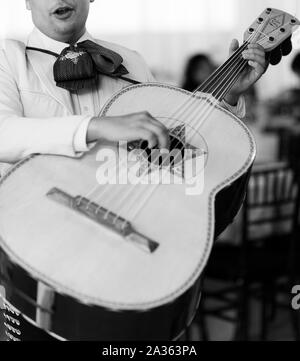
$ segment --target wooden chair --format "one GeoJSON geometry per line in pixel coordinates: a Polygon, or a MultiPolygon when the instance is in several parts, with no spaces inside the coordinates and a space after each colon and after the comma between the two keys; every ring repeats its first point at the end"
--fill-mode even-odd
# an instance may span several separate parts
{"type": "MultiPolygon", "coordinates": [[[[290,291],[298,273],[297,266],[300,262],[300,254],[297,239],[299,235],[298,223],[299,209],[299,180],[298,173],[285,163],[259,165],[254,168],[251,176],[244,205],[239,215],[241,221],[241,240],[238,244],[229,240],[216,243],[206,269],[205,276],[204,292],[198,315],[198,322],[201,318],[203,334],[207,336],[206,317],[210,315],[236,324],[235,340],[245,340],[249,339],[250,300],[255,297],[261,303],[261,317],[260,338],[263,340],[267,338],[267,328],[269,317],[268,310],[272,316],[277,306],[276,296],[280,289],[280,280],[285,279],[284,283],[290,291]],[[208,281],[220,281],[226,285],[212,291],[208,288],[208,281]],[[220,302],[215,307],[212,303],[216,301],[220,302]],[[236,315],[231,315],[234,310],[236,315]]],[[[295,338],[299,340],[299,321],[294,311],[289,307],[293,325],[295,338]]]]}

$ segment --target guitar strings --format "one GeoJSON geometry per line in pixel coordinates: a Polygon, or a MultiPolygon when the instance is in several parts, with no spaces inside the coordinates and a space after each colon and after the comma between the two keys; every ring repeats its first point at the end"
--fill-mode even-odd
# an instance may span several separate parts
{"type": "MultiPolygon", "coordinates": [[[[156,189],[157,189],[158,185],[155,185],[153,188],[142,201],[134,211],[130,218],[131,218],[131,221],[133,221],[135,220],[137,216],[147,203],[153,194],[156,189]]],[[[231,86],[231,84],[235,82],[235,80],[232,80],[229,84],[228,88],[229,87],[231,86]]],[[[241,70],[245,65],[246,64],[241,64],[241,70]]],[[[227,90],[227,87],[225,90],[224,88],[224,94],[227,90]]],[[[238,77],[239,75],[239,74],[235,76],[238,77]]]]}
{"type": "MultiPolygon", "coordinates": [[[[134,220],[137,215],[144,206],[148,200],[149,200],[153,193],[156,187],[159,186],[155,184],[153,187],[154,189],[149,191],[149,195],[148,193],[145,198],[137,207],[133,212],[133,214],[131,217],[132,220],[134,220]]],[[[136,194],[135,197],[131,197],[129,205],[127,202],[126,207],[126,208],[131,209],[132,209],[137,199],[138,198],[139,198],[141,194],[136,194]]],[[[235,82],[229,80],[229,84],[224,90],[224,94],[227,90],[227,88],[231,87],[231,85],[235,82]]],[[[205,114],[204,117],[206,118],[207,115],[210,115],[211,112],[215,110],[213,109],[209,109],[208,114],[205,114]]],[[[217,100],[215,103],[208,107],[213,108],[218,102],[217,100]]],[[[245,63],[242,62],[240,68],[241,70],[244,66],[245,68],[245,63]]],[[[170,170],[166,169],[166,173],[167,172],[170,170]]],[[[202,125],[202,123],[200,123],[200,128],[202,125]]],[[[240,74],[235,75],[238,77],[239,75],[240,74]]],[[[192,140],[191,138],[191,140],[190,143],[192,140]]]]}
{"type": "MultiPolygon", "coordinates": [[[[229,89],[233,86],[240,74],[243,70],[247,64],[248,62],[243,59],[240,59],[240,68],[236,75],[235,74],[230,83],[230,80],[228,85],[224,84],[219,91],[219,94],[216,95],[216,99],[220,95],[223,96],[223,94],[227,93],[228,89],[229,89]]],[[[146,203],[153,193],[153,191],[148,195],[135,211],[132,217],[132,220],[134,220],[140,211],[146,203]]],[[[204,122],[207,118],[204,118],[200,124],[198,129],[202,126],[204,122]]],[[[269,38],[268,37],[265,33],[265,38],[269,38]]],[[[260,39],[263,40],[265,39],[260,39]]]]}
{"type": "MultiPolygon", "coordinates": [[[[147,195],[147,196],[140,204],[136,209],[133,214],[131,218],[131,222],[132,221],[136,218],[139,213],[143,208],[152,195],[155,189],[153,189],[151,193],[147,195]]],[[[233,78],[231,82],[228,86],[227,88],[229,88],[235,83],[236,79],[239,75],[240,74],[236,74],[234,78],[233,78]]],[[[241,69],[243,69],[247,64],[243,63],[241,65],[241,69]]],[[[223,93],[225,93],[227,90],[228,89],[224,89],[223,93]]],[[[200,125],[201,127],[201,124],[200,125]]]]}
{"type": "MultiPolygon", "coordinates": [[[[260,43],[260,45],[264,45],[268,42],[269,36],[258,29],[257,28],[257,32],[259,32],[259,33],[264,35],[265,36],[261,39],[260,39],[258,43],[260,43]]],[[[289,24],[289,22],[288,22],[283,25],[284,26],[285,26],[289,24]]],[[[218,98],[218,95],[214,96],[217,98],[218,98]]],[[[235,81],[236,80],[233,80],[233,85],[235,81]]],[[[244,64],[247,65],[247,62],[244,64]]],[[[238,74],[237,75],[238,77],[238,74]]],[[[201,126],[201,123],[200,124],[201,126]]]]}
{"type": "MultiPolygon", "coordinates": [[[[263,35],[265,36],[256,43],[260,43],[260,45],[264,45],[267,41],[268,40],[264,41],[264,39],[269,39],[269,35],[266,34],[260,30],[264,25],[264,23],[263,22],[260,26],[260,28],[259,27],[251,34],[253,35],[252,38],[256,37],[258,34],[258,33],[263,35]]],[[[211,80],[210,83],[206,84],[205,84],[207,81],[203,84],[201,85],[201,89],[208,93],[212,93],[213,96],[214,94],[212,90],[214,85],[215,80],[216,81],[218,81],[218,79],[215,79],[215,78],[211,80]],[[213,83],[211,86],[210,84],[212,81],[213,83]]],[[[284,27],[290,23],[288,22],[283,25],[284,27]]],[[[247,41],[251,41],[251,35],[247,41]]],[[[270,18],[270,13],[267,18],[267,19],[270,18]]],[[[224,77],[224,73],[223,72],[222,77],[224,77]]],[[[219,97],[215,95],[216,99],[217,98],[219,97]]],[[[223,96],[224,95],[221,95],[221,99],[223,96]]],[[[221,100],[220,98],[219,100],[221,100]]],[[[247,65],[247,62],[246,63],[247,65]]]]}
{"type": "MultiPolygon", "coordinates": [[[[194,96],[198,90],[203,88],[204,89],[208,88],[207,92],[209,92],[209,89],[213,87],[212,86],[211,83],[214,82],[217,74],[219,75],[222,71],[223,70],[223,74],[225,69],[230,66],[230,60],[234,60],[231,58],[225,62],[226,63],[222,65],[217,69],[212,78],[210,78],[198,87],[193,93],[190,100],[189,98],[187,102],[188,103],[193,100],[194,96]],[[210,87],[207,86],[211,85],[210,86],[210,87]]],[[[248,43],[252,36],[250,36],[246,42],[238,49],[237,48],[237,53],[242,52],[248,43]]],[[[257,35],[257,33],[263,34],[265,38],[268,38],[268,35],[267,35],[258,29],[255,30],[257,31],[253,33],[253,37],[257,35]]],[[[93,188],[94,189],[87,194],[91,194],[99,188],[98,184],[97,186],[93,188]]]]}
{"type": "MultiPolygon", "coordinates": [[[[130,190],[121,194],[120,196],[115,194],[111,195],[110,199],[106,200],[106,202],[112,202],[113,198],[117,198],[117,207],[119,203],[121,208],[122,206],[123,201],[125,201],[127,197],[129,197],[132,191],[130,188],[130,190]]],[[[108,192],[108,186],[105,192],[104,190],[101,194],[97,195],[96,200],[104,196],[104,194],[108,192]]],[[[201,105],[203,111],[204,109],[204,112],[207,105],[206,103],[203,107],[203,104],[201,104],[201,105]]],[[[110,213],[108,210],[104,217],[108,217],[108,216],[110,213]]],[[[239,55],[244,50],[239,49],[238,54],[239,55]]],[[[98,209],[96,211],[100,210],[101,207],[98,207],[98,209]]],[[[236,63],[236,58],[234,60],[236,63]]],[[[230,65],[235,65],[234,63],[230,65]]],[[[191,109],[189,106],[189,110],[191,109]]],[[[194,102],[197,103],[198,105],[198,102],[194,102]]],[[[143,176],[144,175],[140,176],[143,177],[143,176]]],[[[182,108],[181,111],[182,113],[182,108]]],[[[188,114],[187,116],[189,116],[188,114]]]]}
{"type": "MultiPolygon", "coordinates": [[[[264,37],[263,39],[260,39],[260,41],[264,40],[264,38],[268,38],[270,37],[266,34],[265,34],[259,30],[259,26],[247,40],[247,45],[248,45],[250,40],[251,42],[254,39],[258,32],[264,34],[264,37]]],[[[224,73],[225,77],[226,78],[228,73],[223,72],[222,77],[224,73]]],[[[263,22],[260,26],[261,29],[264,25],[264,23],[263,22]]],[[[218,95],[213,98],[216,98],[218,100],[221,100],[219,99],[218,99],[218,95]]],[[[270,13],[267,18],[267,20],[270,16],[270,13]]],[[[247,62],[245,59],[245,63],[247,64],[247,62]]],[[[203,85],[199,86],[202,87],[202,86],[203,85]]],[[[223,96],[219,97],[222,98],[222,97],[223,96]]],[[[231,68],[232,70],[232,65],[231,68]]],[[[212,91],[212,86],[211,89],[212,91]]],[[[239,53],[238,55],[240,55],[239,53]]],[[[236,61],[235,62],[236,64],[236,61]]],[[[221,85],[222,87],[222,84],[221,85]]]]}
{"type": "MultiPolygon", "coordinates": [[[[222,87],[217,95],[227,92],[227,88],[231,87],[233,83],[235,82],[231,80],[233,74],[235,78],[236,77],[238,77],[240,72],[239,71],[237,75],[234,75],[235,74],[234,69],[229,75],[229,79],[226,81],[230,80],[228,85],[226,84],[222,87]],[[223,91],[223,89],[225,85],[225,89],[223,91]]],[[[139,199],[140,193],[139,195],[137,191],[134,197],[133,195],[130,200],[126,205],[127,210],[128,209],[132,209],[132,205],[135,203],[137,196],[139,199]]],[[[247,66],[247,61],[242,58],[236,61],[238,69],[239,70],[241,70],[246,64],[247,66]]],[[[130,191],[123,195],[121,199],[119,199],[118,203],[122,204],[123,201],[125,205],[126,198],[129,198],[130,192],[130,191]]],[[[210,113],[215,110],[213,108],[218,102],[217,98],[214,102],[213,106],[208,105],[209,108],[205,109],[210,113]]],[[[142,207],[145,202],[142,202],[142,203],[137,209],[134,213],[133,219],[135,216],[135,214],[139,212],[140,208],[142,208],[142,207]]],[[[202,118],[202,114],[197,116],[198,118],[202,118]]],[[[151,189],[149,195],[150,197],[154,190],[152,192],[151,189]]],[[[153,185],[153,188],[156,188],[157,185],[153,185]]],[[[198,113],[198,109],[194,110],[198,113]]],[[[209,114],[205,114],[205,120],[207,115],[209,114]]],[[[119,208],[119,212],[123,209],[121,207],[121,210],[119,208]]],[[[146,201],[149,197],[146,197],[146,201]]],[[[199,128],[201,125],[200,123],[199,128]]],[[[118,219],[117,217],[116,222],[118,219]]]]}
{"type": "MultiPolygon", "coordinates": [[[[178,106],[178,107],[170,117],[170,119],[181,116],[181,113],[184,113],[190,107],[190,103],[193,103],[195,98],[197,95],[198,90],[201,86],[201,85],[195,89],[188,98],[188,99],[178,106]]],[[[81,199],[84,198],[89,198],[89,196],[95,192],[98,188],[98,185],[95,187],[85,195],[81,197],[81,199]]],[[[234,55],[237,55],[244,50],[244,47],[246,47],[246,44],[244,44],[242,49],[238,49],[234,55]]],[[[177,125],[175,120],[175,122],[172,122],[170,126],[172,127],[177,125]]],[[[232,65],[233,64],[229,63],[228,66],[232,65]]],[[[228,59],[231,60],[235,60],[232,58],[228,59]]],[[[218,70],[217,68],[217,70],[216,73],[218,70]]],[[[168,94],[167,97],[169,96],[168,94]]]]}
{"type": "MultiPolygon", "coordinates": [[[[213,105],[208,107],[212,109],[207,113],[211,113],[214,109],[213,106],[215,106],[218,102],[218,100],[219,96],[223,97],[223,95],[227,93],[234,84],[236,80],[240,75],[240,74],[244,69],[248,63],[248,61],[242,58],[241,58],[236,61],[238,67],[236,75],[234,68],[230,75],[229,76],[229,83],[227,84],[221,84],[221,88],[220,88],[215,96],[216,100],[213,105]]],[[[145,200],[137,209],[134,214],[133,219],[134,219],[136,215],[143,206],[145,202],[149,199],[149,195],[145,200]]],[[[206,115],[199,125],[198,129],[203,125],[204,121],[206,121],[207,117],[206,115]]],[[[132,198],[130,203],[135,203],[135,199],[136,197],[135,196],[133,200],[132,198]]],[[[153,191],[150,191],[150,196],[152,195],[153,191]]],[[[199,119],[202,116],[198,116],[199,119]]],[[[127,208],[131,209],[131,206],[127,208]]],[[[155,185],[155,189],[157,185],[155,185]]],[[[116,220],[117,221],[118,217],[116,220]]]]}
{"type": "MultiPolygon", "coordinates": [[[[190,109],[190,103],[194,103],[195,101],[196,93],[200,87],[200,85],[183,104],[181,104],[171,117],[171,119],[175,117],[179,117],[186,109],[190,109]]],[[[227,63],[227,67],[234,64],[231,64],[235,61],[237,56],[243,51],[247,44],[244,44],[243,47],[239,48],[233,55],[230,59],[231,63],[227,63]]],[[[78,204],[80,204],[83,198],[90,198],[90,196],[98,190],[100,186],[98,185],[97,185],[85,195],[80,198],[78,202],[78,204]]],[[[106,190],[104,190],[101,194],[97,196],[97,199],[100,197],[104,196],[105,193],[107,193],[110,187],[108,186],[106,190]]],[[[177,126],[176,122],[172,122],[171,126],[177,126]]],[[[95,198],[93,201],[91,200],[87,207],[93,202],[96,200],[95,198]]],[[[117,169],[117,165],[113,168],[117,169]]],[[[100,206],[98,210],[101,208],[100,206]]],[[[126,161],[125,159],[124,164],[126,161]]]]}
{"type": "MultiPolygon", "coordinates": [[[[248,62],[242,60],[240,63],[240,71],[237,72],[237,73],[229,83],[228,86],[224,85],[223,87],[224,89],[222,93],[222,88],[220,89],[219,94],[221,95],[226,93],[234,84],[236,80],[239,76],[241,71],[244,69],[248,62]]],[[[143,207],[149,198],[149,195],[139,206],[134,213],[132,217],[132,219],[133,221],[139,212],[143,207]]],[[[198,127],[200,128],[203,122],[203,120],[198,127]]],[[[217,93],[216,98],[218,98],[218,94],[217,93]]],[[[269,36],[265,35],[265,38],[269,36]]],[[[153,192],[153,190],[150,195],[150,197],[153,192]]],[[[263,40],[262,38],[261,40],[263,40]]]]}
{"type": "MultiPolygon", "coordinates": [[[[121,214],[120,207],[122,210],[122,205],[123,201],[125,204],[126,199],[132,194],[130,193],[134,193],[134,192],[133,190],[129,189],[130,190],[126,192],[122,194],[121,193],[121,197],[122,198],[118,197],[118,203],[120,204],[119,213],[120,214],[121,214]]],[[[135,201],[135,198],[137,198],[133,196],[132,198],[131,196],[130,204],[135,201]]],[[[111,212],[109,211],[107,211],[105,216],[107,217],[111,212]]],[[[116,216],[115,221],[116,222],[120,217],[121,216],[116,216]]],[[[128,208],[128,202],[127,204],[127,208],[130,209],[131,209],[131,204],[128,208]]],[[[239,58],[237,62],[237,60],[235,60],[235,63],[239,62],[240,60],[239,58]]],[[[135,192],[136,193],[135,196],[138,195],[139,197],[139,193],[137,192],[135,192]]],[[[142,178],[146,172],[140,177],[142,178]]],[[[217,103],[218,101],[219,100],[214,101],[217,103]]],[[[208,107],[211,108],[211,106],[208,107]]],[[[152,193],[151,190],[150,193],[152,193]]],[[[247,60],[246,63],[247,65],[247,60]]],[[[198,116],[199,118],[199,115],[198,116]]],[[[143,193],[143,190],[142,191],[143,193]]]]}
{"type": "MultiPolygon", "coordinates": [[[[242,52],[247,45],[247,44],[247,43],[243,45],[245,46],[240,47],[237,51],[238,54],[242,52]]],[[[223,66],[223,67],[222,71],[223,70],[223,74],[222,74],[223,76],[225,76],[224,73],[225,74],[224,70],[229,66],[228,64],[231,63],[227,61],[227,64],[225,62],[225,66],[223,66]]],[[[237,78],[239,75],[240,74],[237,74],[237,78]]],[[[220,74],[220,70],[219,68],[219,72],[220,74]]],[[[201,87],[200,85],[199,89],[201,87]]],[[[233,83],[234,85],[234,80],[233,83]]],[[[208,85],[207,83],[206,86],[208,85]]],[[[232,59],[231,60],[232,62],[232,59]]],[[[246,63],[247,65],[247,62],[246,63]]],[[[197,89],[196,90],[197,92],[197,89]]],[[[103,193],[102,194],[103,196],[103,193]]],[[[109,215],[109,212],[108,213],[109,215]]]]}
{"type": "MultiPolygon", "coordinates": [[[[229,58],[223,65],[219,66],[217,70],[213,73],[211,77],[210,77],[196,89],[199,90],[202,92],[209,93],[213,86],[214,85],[210,85],[211,83],[219,80],[219,76],[223,69],[222,69],[225,65],[225,70],[227,65],[226,63],[231,59],[229,58]]],[[[266,37],[270,37],[268,35],[257,29],[257,30],[252,33],[249,37],[242,45],[238,50],[240,50],[242,48],[243,51],[249,44],[249,42],[253,40],[253,39],[257,34],[258,33],[262,34],[266,37]]]]}
{"type": "MultiPolygon", "coordinates": [[[[227,65],[225,61],[225,64],[221,65],[212,75],[212,76],[207,79],[204,83],[200,85],[200,89],[199,90],[204,93],[210,93],[210,90],[213,88],[215,84],[214,83],[219,81],[220,77],[220,75],[224,75],[223,74],[224,69],[226,71],[227,69],[232,67],[230,63],[230,61],[227,65]]],[[[239,47],[239,51],[238,52],[245,50],[246,48],[249,44],[249,39],[243,43],[241,47],[239,47]]]]}

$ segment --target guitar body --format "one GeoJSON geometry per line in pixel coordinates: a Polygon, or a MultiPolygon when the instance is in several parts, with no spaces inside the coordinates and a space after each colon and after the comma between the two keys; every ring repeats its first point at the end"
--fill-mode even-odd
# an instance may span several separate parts
{"type": "MultiPolygon", "coordinates": [[[[137,112],[146,110],[169,127],[185,126],[185,143],[205,151],[203,166],[196,178],[204,180],[203,191],[193,195],[186,194],[187,184],[159,184],[135,218],[131,216],[130,198],[120,207],[120,197],[128,191],[138,195],[137,204],[154,185],[132,185],[128,184],[100,185],[90,197],[91,200],[130,221],[136,230],[158,244],[154,252],[147,252],[95,221],[49,198],[47,194],[54,188],[62,190],[73,196],[84,196],[97,185],[96,175],[99,168],[99,151],[106,146],[116,150],[117,144],[101,144],[79,159],[56,156],[39,155],[27,158],[12,168],[0,182],[0,220],[2,280],[7,289],[6,301],[31,322],[63,339],[74,340],[174,340],[192,320],[200,297],[200,280],[214,241],[215,225],[215,197],[246,176],[255,158],[255,143],[248,129],[241,121],[200,93],[193,100],[191,116],[174,116],[174,105],[184,104],[192,94],[179,88],[155,83],[127,87],[115,95],[102,111],[102,115],[111,116],[137,112]],[[208,110],[210,114],[198,129],[202,109],[208,110]],[[197,130],[196,135],[189,137],[189,129],[197,130]]],[[[231,199],[223,207],[230,207],[231,199]]]]}

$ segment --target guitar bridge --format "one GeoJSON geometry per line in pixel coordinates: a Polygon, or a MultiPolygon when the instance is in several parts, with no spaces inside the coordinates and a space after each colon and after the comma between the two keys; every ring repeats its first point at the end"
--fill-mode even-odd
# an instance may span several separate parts
{"type": "Polygon", "coordinates": [[[126,240],[130,242],[146,252],[153,253],[158,248],[159,244],[138,232],[134,229],[130,222],[105,208],[87,199],[80,196],[73,197],[67,193],[57,188],[53,188],[47,193],[47,197],[87,217],[101,225],[120,235],[126,240]]]}

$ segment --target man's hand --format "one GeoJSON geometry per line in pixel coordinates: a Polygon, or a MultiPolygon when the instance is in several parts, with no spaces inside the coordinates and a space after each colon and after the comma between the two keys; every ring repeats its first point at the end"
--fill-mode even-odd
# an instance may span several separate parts
{"type": "MultiPolygon", "coordinates": [[[[244,59],[248,60],[248,66],[243,72],[238,80],[234,86],[227,95],[225,99],[229,104],[236,105],[237,102],[240,95],[249,89],[253,84],[257,82],[266,71],[269,65],[276,65],[281,62],[282,57],[290,54],[292,50],[292,46],[291,37],[289,37],[279,46],[274,49],[272,52],[266,53],[263,47],[257,44],[249,44],[248,48],[243,52],[244,59]]],[[[235,39],[231,42],[230,51],[231,56],[239,47],[239,42],[235,39]]]]}
{"type": "MultiPolygon", "coordinates": [[[[236,105],[237,102],[240,95],[249,89],[253,84],[257,82],[265,72],[268,67],[268,61],[266,60],[266,56],[264,48],[258,44],[249,44],[247,49],[242,53],[243,58],[247,60],[249,66],[244,70],[235,84],[225,98],[225,99],[229,104],[236,105]]],[[[235,39],[231,42],[230,51],[230,56],[239,48],[239,42],[235,39]]]]}
{"type": "Polygon", "coordinates": [[[168,129],[147,112],[142,112],[123,116],[94,118],[90,123],[87,135],[87,141],[91,142],[103,139],[113,142],[143,140],[147,141],[150,149],[156,146],[160,148],[169,149],[169,136],[168,129]]]}

